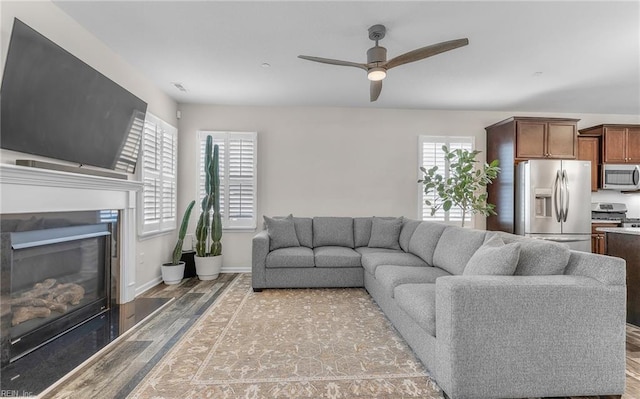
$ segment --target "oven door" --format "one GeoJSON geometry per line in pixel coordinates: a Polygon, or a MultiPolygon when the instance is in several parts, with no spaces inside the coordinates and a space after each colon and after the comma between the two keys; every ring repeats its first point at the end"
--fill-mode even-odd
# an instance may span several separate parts
{"type": "Polygon", "coordinates": [[[602,170],[602,175],[603,189],[622,190],[636,190],[640,189],[640,165],[628,165],[624,164],[620,165],[604,164],[602,170]]]}

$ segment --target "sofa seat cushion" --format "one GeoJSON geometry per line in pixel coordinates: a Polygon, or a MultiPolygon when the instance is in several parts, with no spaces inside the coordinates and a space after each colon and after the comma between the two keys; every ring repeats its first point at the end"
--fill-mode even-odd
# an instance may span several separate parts
{"type": "Polygon", "coordinates": [[[312,249],[305,247],[290,247],[286,248],[282,248],[269,252],[266,258],[266,268],[282,268],[291,267],[295,268],[304,267],[314,267],[314,253],[312,249]]]}
{"type": "Polygon", "coordinates": [[[354,248],[353,218],[348,217],[314,217],[312,225],[313,231],[313,243],[314,247],[329,246],[341,246],[350,248],[354,248]]]}
{"type": "Polygon", "coordinates": [[[463,228],[455,226],[450,226],[445,229],[440,238],[433,254],[433,265],[441,268],[455,275],[462,275],[465,267],[473,255],[483,244],[485,240],[486,231],[463,228]]]}
{"type": "Polygon", "coordinates": [[[410,317],[426,332],[432,336],[436,337],[436,283],[428,283],[426,284],[404,284],[397,286],[394,290],[394,297],[397,304],[410,317]]]}
{"type": "Polygon", "coordinates": [[[394,249],[382,248],[372,248],[368,247],[364,246],[366,247],[359,247],[355,248],[356,251],[362,255],[366,254],[379,253],[404,253],[403,251],[394,249]]]}
{"type": "Polygon", "coordinates": [[[428,265],[420,258],[412,254],[401,252],[395,252],[391,253],[387,252],[373,252],[362,254],[361,264],[368,273],[375,275],[377,266],[386,265],[413,266],[428,267],[428,265]]]}
{"type": "Polygon", "coordinates": [[[313,249],[313,251],[315,258],[315,263],[316,267],[360,267],[361,263],[360,259],[361,255],[353,249],[337,246],[325,246],[323,247],[317,247],[313,249]]]}
{"type": "Polygon", "coordinates": [[[438,277],[446,276],[450,276],[451,274],[442,269],[435,267],[406,266],[382,265],[376,268],[375,279],[382,285],[385,292],[389,297],[393,297],[395,288],[401,284],[418,283],[434,283],[438,277]]]}

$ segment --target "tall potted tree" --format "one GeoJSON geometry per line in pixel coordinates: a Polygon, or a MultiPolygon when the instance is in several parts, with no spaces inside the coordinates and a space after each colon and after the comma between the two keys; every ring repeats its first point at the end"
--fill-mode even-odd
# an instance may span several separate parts
{"type": "Polygon", "coordinates": [[[205,189],[206,193],[201,203],[202,210],[196,228],[196,253],[195,258],[196,272],[200,280],[212,280],[217,278],[220,272],[222,265],[222,246],[221,242],[222,232],[222,223],[220,211],[220,191],[219,168],[219,145],[213,146],[213,141],[212,136],[207,136],[205,150],[205,189]]]}
{"type": "Polygon", "coordinates": [[[178,234],[178,238],[172,254],[172,262],[161,264],[161,269],[163,281],[168,285],[176,284],[180,283],[184,275],[185,262],[180,260],[182,253],[182,248],[191,212],[195,204],[195,199],[187,207],[183,216],[178,234]]]}
{"type": "Polygon", "coordinates": [[[417,182],[424,184],[424,192],[427,196],[433,192],[437,193],[435,201],[431,202],[427,197],[425,201],[426,205],[431,206],[431,213],[432,217],[440,207],[447,212],[453,206],[458,206],[462,211],[462,226],[463,228],[467,213],[487,215],[496,215],[495,206],[487,202],[487,192],[478,192],[494,180],[500,171],[498,160],[494,160],[489,164],[485,163],[481,169],[475,167],[477,154],[481,151],[470,151],[461,149],[449,150],[446,145],[441,148],[449,165],[449,174],[446,178],[437,172],[438,166],[434,166],[428,169],[419,167],[425,176],[417,182]]]}

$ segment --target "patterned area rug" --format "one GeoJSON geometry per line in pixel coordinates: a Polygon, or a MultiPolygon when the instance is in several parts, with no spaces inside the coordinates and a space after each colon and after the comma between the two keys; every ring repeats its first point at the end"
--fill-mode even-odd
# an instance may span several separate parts
{"type": "Polygon", "coordinates": [[[442,398],[440,390],[364,289],[312,289],[266,290],[260,293],[251,292],[251,274],[241,274],[174,347],[154,368],[131,394],[132,398],[399,398],[407,397],[442,398]]]}

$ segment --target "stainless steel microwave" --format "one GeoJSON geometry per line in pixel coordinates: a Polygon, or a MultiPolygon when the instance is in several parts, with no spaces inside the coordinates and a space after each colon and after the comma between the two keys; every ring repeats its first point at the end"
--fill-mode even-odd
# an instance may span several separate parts
{"type": "Polygon", "coordinates": [[[636,190],[640,189],[640,165],[624,164],[604,164],[602,168],[602,189],[625,190],[636,190]]]}

